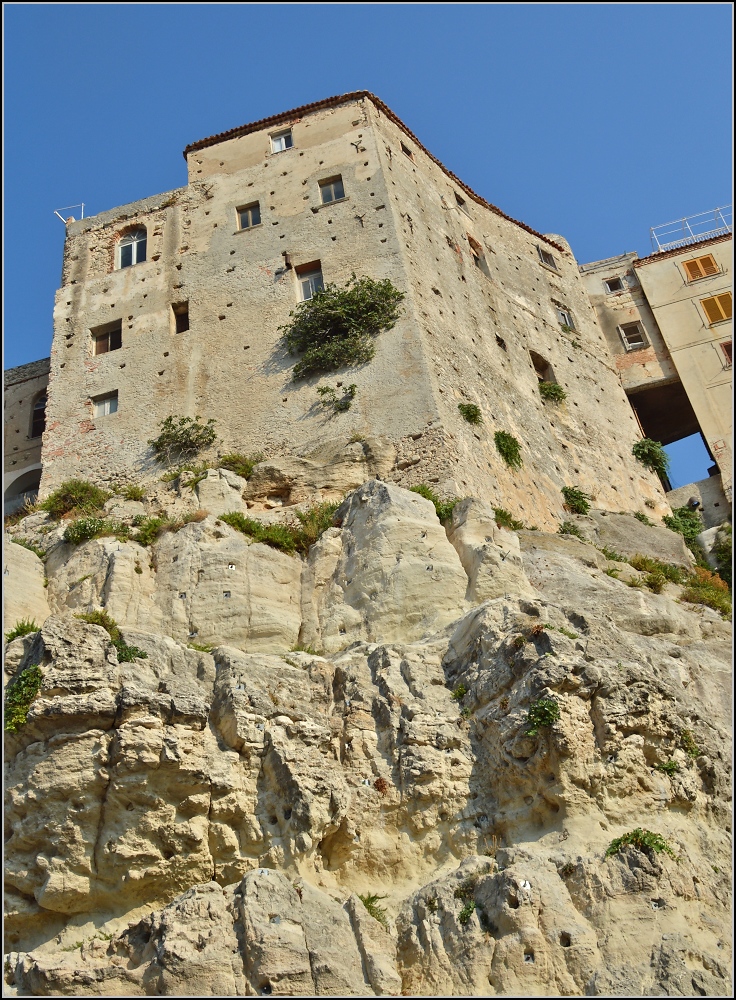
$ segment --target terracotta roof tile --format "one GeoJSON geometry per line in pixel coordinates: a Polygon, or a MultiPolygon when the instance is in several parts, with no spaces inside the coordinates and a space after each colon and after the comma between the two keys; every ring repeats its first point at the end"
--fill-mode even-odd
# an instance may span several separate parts
{"type": "Polygon", "coordinates": [[[646,257],[635,260],[633,266],[637,268],[646,264],[671,257],[678,254],[696,251],[705,246],[731,239],[733,234],[728,233],[693,242],[670,250],[657,252],[646,257]]]}

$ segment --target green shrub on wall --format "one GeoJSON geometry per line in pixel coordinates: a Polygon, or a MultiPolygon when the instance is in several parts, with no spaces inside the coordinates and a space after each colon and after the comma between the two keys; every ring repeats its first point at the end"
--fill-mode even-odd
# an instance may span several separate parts
{"type": "Polygon", "coordinates": [[[563,487],[561,490],[564,500],[564,508],[573,513],[585,515],[589,512],[591,496],[583,491],[573,487],[563,487]]]}
{"type": "Polygon", "coordinates": [[[215,421],[211,418],[203,425],[198,415],[194,418],[170,415],[160,424],[161,432],[158,437],[148,441],[158,459],[168,464],[175,460],[190,459],[216,441],[215,421]]]}
{"type": "Polygon", "coordinates": [[[482,414],[479,406],[475,404],[463,403],[458,404],[458,409],[464,420],[465,420],[472,425],[480,425],[483,421],[482,414]]]}
{"type": "Polygon", "coordinates": [[[354,273],[344,289],[332,284],[315,292],[311,299],[298,305],[290,314],[292,322],[280,328],[290,354],[302,354],[301,359],[294,365],[293,380],[370,362],[375,354],[375,339],[380,333],[393,327],[400,315],[400,305],[405,296],[387,279],[376,281],[367,277],[357,278],[354,273]]]}
{"type": "Polygon", "coordinates": [[[498,451],[504,461],[510,468],[515,469],[521,468],[523,461],[521,457],[521,449],[520,444],[514,436],[502,430],[494,433],[494,440],[498,451]]]}
{"type": "Polygon", "coordinates": [[[632,453],[638,461],[651,471],[661,477],[666,476],[669,466],[669,458],[664,449],[661,443],[648,438],[643,438],[635,443],[632,448],[632,453]]]}

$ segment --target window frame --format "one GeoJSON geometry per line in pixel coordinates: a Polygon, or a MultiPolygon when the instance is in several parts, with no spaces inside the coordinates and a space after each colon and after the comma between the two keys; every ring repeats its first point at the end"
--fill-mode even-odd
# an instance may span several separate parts
{"type": "Polygon", "coordinates": [[[400,140],[400,145],[402,153],[408,157],[414,163],[414,155],[412,150],[408,147],[400,140]]]}
{"type": "Polygon", "coordinates": [[[321,205],[329,205],[341,201],[346,200],[346,197],[342,175],[338,174],[319,181],[318,184],[320,191],[321,205]],[[324,194],[328,191],[332,191],[337,183],[342,191],[341,196],[331,198],[326,200],[324,194]]]}
{"type": "Polygon", "coordinates": [[[722,361],[724,369],[728,369],[732,368],[732,339],[721,341],[718,345],[722,355],[722,361]]]}
{"type": "Polygon", "coordinates": [[[554,255],[544,249],[537,243],[537,250],[540,263],[544,266],[549,268],[555,272],[560,274],[554,255]]]}
{"type": "Polygon", "coordinates": [[[626,287],[622,276],[613,276],[607,279],[603,279],[603,283],[607,294],[615,294],[619,292],[624,291],[626,287]],[[609,283],[614,281],[618,282],[620,287],[613,289],[609,288],[609,283]]]}
{"type": "Polygon", "coordinates": [[[694,258],[681,262],[685,275],[685,280],[687,284],[691,284],[709,277],[713,277],[721,273],[720,269],[717,262],[712,254],[707,254],[702,256],[694,258]],[[702,265],[703,260],[712,262],[713,268],[709,273],[702,265]],[[702,272],[692,276],[689,267],[697,264],[698,270],[702,272]]]}
{"type": "Polygon", "coordinates": [[[31,410],[31,423],[29,435],[30,439],[34,440],[42,436],[45,430],[46,416],[46,407],[48,400],[47,390],[45,389],[36,395],[31,410]],[[37,416],[40,412],[41,416],[40,421],[41,427],[35,434],[34,431],[38,425],[37,416]]]}
{"type": "Polygon", "coordinates": [[[122,349],[122,320],[117,320],[103,326],[90,329],[90,333],[93,343],[93,356],[99,356],[110,353],[117,350],[122,349]],[[110,346],[111,338],[115,336],[118,341],[117,346],[110,346]],[[102,342],[106,342],[107,346],[102,351],[99,348],[102,342]]]}
{"type": "Polygon", "coordinates": [[[242,231],[255,228],[263,224],[262,223],[259,201],[255,201],[236,208],[237,226],[238,231],[242,231]],[[251,219],[253,213],[253,209],[256,209],[258,217],[258,222],[251,222],[247,225],[243,225],[243,215],[248,212],[251,219]]]}
{"type": "Polygon", "coordinates": [[[147,261],[147,230],[145,226],[138,226],[119,236],[116,246],[115,255],[116,270],[121,270],[147,261]],[[131,246],[131,259],[130,263],[123,263],[123,248],[131,246]],[[135,235],[139,233],[139,239],[134,239],[135,235]],[[142,245],[142,258],[140,248],[142,245]],[[141,239],[140,234],[143,234],[141,239]]]}
{"type": "Polygon", "coordinates": [[[91,397],[92,409],[94,418],[111,415],[119,411],[119,396],[118,389],[98,396],[91,397]],[[115,404],[114,408],[110,406],[105,409],[103,404],[109,404],[114,400],[115,404]],[[98,408],[102,405],[102,409],[98,408]]]}
{"type": "Polygon", "coordinates": [[[627,323],[619,324],[617,328],[623,345],[627,353],[643,349],[651,345],[643,324],[640,320],[635,320],[627,323]],[[639,344],[632,344],[627,340],[625,332],[625,327],[638,327],[643,342],[639,344]]]}
{"type": "Polygon", "coordinates": [[[561,326],[566,326],[572,331],[577,331],[573,315],[569,307],[557,303],[553,303],[558,320],[561,326]]]}
{"type": "Polygon", "coordinates": [[[706,325],[710,327],[715,326],[721,323],[732,321],[732,295],[731,291],[726,291],[699,300],[702,309],[706,317],[706,325]],[[706,303],[714,303],[721,314],[719,318],[712,319],[708,311],[706,303]],[[719,299],[728,299],[729,309],[727,316],[719,299]]]}
{"type": "Polygon", "coordinates": [[[292,128],[290,127],[273,133],[269,136],[271,144],[271,153],[276,154],[283,152],[294,147],[293,134],[292,128]],[[276,148],[276,142],[279,140],[288,138],[288,143],[285,142],[283,146],[276,148]]]}

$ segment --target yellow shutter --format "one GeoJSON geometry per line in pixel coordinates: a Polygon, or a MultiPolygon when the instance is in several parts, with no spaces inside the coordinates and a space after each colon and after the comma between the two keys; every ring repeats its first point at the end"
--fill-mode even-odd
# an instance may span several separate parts
{"type": "Polygon", "coordinates": [[[732,316],[732,294],[729,292],[716,296],[716,299],[721,309],[724,319],[730,319],[732,316]]]}
{"type": "Polygon", "coordinates": [[[720,321],[722,317],[718,303],[716,298],[711,298],[700,301],[706,313],[709,323],[712,324],[720,321]]]}
{"type": "Polygon", "coordinates": [[[712,255],[708,255],[699,259],[699,262],[706,276],[712,275],[718,273],[718,267],[712,255]]]}
{"type": "Polygon", "coordinates": [[[698,259],[693,260],[684,262],[684,266],[687,272],[689,281],[696,280],[702,276],[698,259]]]}

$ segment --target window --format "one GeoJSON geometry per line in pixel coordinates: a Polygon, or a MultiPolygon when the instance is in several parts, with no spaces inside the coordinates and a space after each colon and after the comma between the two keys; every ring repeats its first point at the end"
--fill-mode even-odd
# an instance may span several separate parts
{"type": "Polygon", "coordinates": [[[238,219],[238,225],[241,230],[255,227],[261,224],[260,206],[258,201],[237,209],[238,219]]]}
{"type": "Polygon", "coordinates": [[[575,327],[574,321],[570,310],[565,306],[559,305],[555,305],[555,310],[560,324],[574,331],[575,327]]]}
{"type": "Polygon", "coordinates": [[[120,239],[117,250],[118,256],[118,268],[124,268],[146,261],[147,234],[146,229],[141,227],[130,232],[125,235],[120,239]]]}
{"type": "Polygon", "coordinates": [[[315,261],[310,263],[302,265],[296,267],[296,271],[300,294],[302,302],[310,300],[317,291],[323,289],[324,285],[320,261],[315,261]]]}
{"type": "Polygon", "coordinates": [[[555,382],[552,368],[548,361],[534,351],[530,351],[530,356],[538,381],[543,382],[555,382]]]}
{"type": "Polygon", "coordinates": [[[461,209],[466,215],[469,215],[468,209],[465,200],[455,192],[455,198],[457,207],[461,209]]]}
{"type": "Polygon", "coordinates": [[[117,321],[101,327],[95,328],[91,331],[94,347],[94,354],[99,355],[122,348],[122,321],[117,321]]]}
{"type": "Polygon", "coordinates": [[[411,160],[414,161],[413,151],[409,148],[402,142],[401,147],[402,152],[411,160]]]}
{"type": "Polygon", "coordinates": [[[327,204],[345,198],[344,188],[342,179],[340,175],[324,180],[319,182],[322,203],[327,204]]]}
{"type": "Polygon", "coordinates": [[[732,295],[730,291],[707,299],[701,300],[701,304],[711,325],[730,319],[732,316],[732,295]]]}
{"type": "Polygon", "coordinates": [[[628,351],[640,349],[647,346],[647,340],[641,323],[637,321],[632,323],[622,324],[619,328],[621,338],[625,348],[628,351]]]}
{"type": "Polygon", "coordinates": [[[45,390],[36,400],[33,406],[32,415],[32,419],[30,437],[33,438],[39,437],[43,434],[45,427],[45,411],[47,399],[45,390]]]}
{"type": "Polygon", "coordinates": [[[95,417],[107,415],[117,412],[118,408],[118,391],[93,398],[93,413],[95,417]]]}
{"type": "Polygon", "coordinates": [[[604,285],[608,294],[625,290],[624,289],[624,285],[622,279],[619,277],[612,277],[612,278],[604,280],[604,285]]]}
{"type": "Polygon", "coordinates": [[[728,340],[720,343],[719,346],[723,355],[724,355],[725,363],[724,367],[729,368],[732,366],[732,341],[728,340]]]}
{"type": "Polygon", "coordinates": [[[538,254],[541,262],[547,266],[557,270],[556,260],[553,255],[537,245],[538,254]]]}
{"type": "Polygon", "coordinates": [[[687,277],[687,281],[690,282],[719,273],[719,269],[713,256],[709,254],[702,257],[683,262],[687,277]]]}
{"type": "Polygon", "coordinates": [[[174,320],[174,329],[177,334],[185,332],[189,330],[189,324],[188,301],[182,303],[172,304],[172,309],[174,320]]]}
{"type": "Polygon", "coordinates": [[[473,238],[470,234],[466,234],[475,266],[481,270],[486,276],[490,277],[490,272],[483,249],[480,243],[473,238]]]}
{"type": "Polygon", "coordinates": [[[289,129],[276,133],[271,136],[272,152],[277,153],[293,147],[293,139],[291,129],[289,129]]]}

